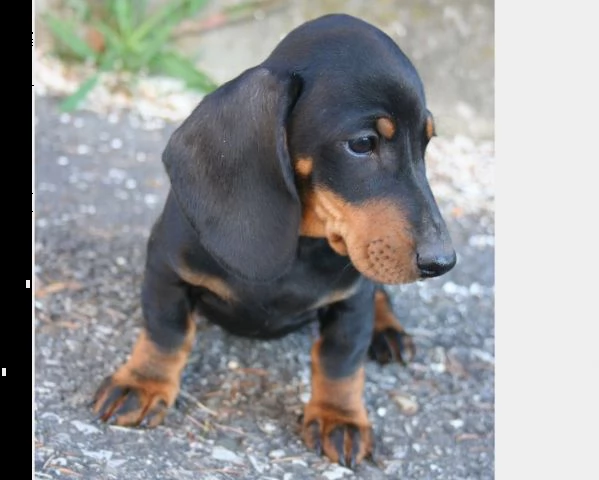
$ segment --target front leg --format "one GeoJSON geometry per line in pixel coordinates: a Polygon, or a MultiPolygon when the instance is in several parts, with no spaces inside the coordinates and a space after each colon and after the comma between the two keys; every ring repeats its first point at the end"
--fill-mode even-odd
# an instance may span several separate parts
{"type": "Polygon", "coordinates": [[[364,364],[373,329],[374,315],[374,285],[363,278],[361,288],[354,296],[329,306],[322,310],[320,316],[321,337],[314,343],[311,353],[312,384],[312,396],[304,411],[302,431],[303,438],[307,445],[319,453],[323,451],[331,460],[352,468],[364,458],[372,453],[373,436],[371,427],[362,397],[364,388],[364,364]]]}
{"type": "Polygon", "coordinates": [[[414,358],[416,349],[411,335],[406,332],[393,311],[391,301],[388,294],[385,290],[382,285],[377,285],[374,298],[375,314],[374,329],[371,344],[369,348],[369,357],[382,365],[395,361],[404,366],[414,358]]]}
{"type": "Polygon", "coordinates": [[[168,409],[174,403],[179,391],[181,374],[193,345],[195,334],[195,323],[193,319],[185,285],[167,268],[160,268],[156,265],[149,264],[146,268],[142,293],[142,307],[145,321],[143,329],[134,347],[130,358],[112,375],[106,378],[99,387],[94,398],[94,411],[102,421],[112,421],[119,425],[135,426],[141,424],[152,427],[161,423],[168,409]]]}

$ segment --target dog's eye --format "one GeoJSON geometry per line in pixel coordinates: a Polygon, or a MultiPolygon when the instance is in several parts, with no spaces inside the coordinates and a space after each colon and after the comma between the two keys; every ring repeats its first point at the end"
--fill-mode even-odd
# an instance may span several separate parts
{"type": "Polygon", "coordinates": [[[354,139],[348,141],[348,146],[351,151],[357,154],[366,154],[370,153],[375,150],[376,146],[376,137],[372,136],[365,136],[354,139]]]}

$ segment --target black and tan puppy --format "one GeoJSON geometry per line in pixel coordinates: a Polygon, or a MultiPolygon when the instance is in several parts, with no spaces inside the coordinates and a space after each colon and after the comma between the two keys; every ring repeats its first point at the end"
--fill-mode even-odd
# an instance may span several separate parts
{"type": "Polygon", "coordinates": [[[353,466],[372,451],[372,432],[363,400],[364,364],[368,354],[382,362],[394,359],[401,362],[413,353],[412,342],[393,314],[382,284],[400,284],[443,274],[453,267],[457,258],[427,180],[424,159],[426,145],[434,134],[434,119],[426,107],[423,85],[413,65],[389,37],[369,24],[346,15],[331,15],[306,23],[290,33],[261,65],[250,69],[206,97],[173,134],[162,156],[172,189],[149,238],[142,296],[144,328],[128,361],[100,385],[94,407],[101,418],[122,425],[158,425],[178,395],[181,374],[195,339],[194,311],[236,334],[265,338],[279,337],[312,321],[319,321],[321,336],[312,347],[312,397],[304,410],[302,433],[306,443],[335,461],[353,466]]]}

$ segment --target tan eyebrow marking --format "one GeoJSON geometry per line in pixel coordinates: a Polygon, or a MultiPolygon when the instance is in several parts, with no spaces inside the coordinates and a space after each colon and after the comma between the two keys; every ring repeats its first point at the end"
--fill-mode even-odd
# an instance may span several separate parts
{"type": "Polygon", "coordinates": [[[386,117],[382,117],[377,120],[376,125],[376,129],[381,135],[387,139],[391,139],[394,134],[396,129],[394,124],[391,119],[386,117]]]}
{"type": "Polygon", "coordinates": [[[313,162],[312,158],[308,157],[303,157],[298,159],[295,166],[295,170],[300,176],[305,177],[309,177],[312,172],[313,166],[313,162]]]}

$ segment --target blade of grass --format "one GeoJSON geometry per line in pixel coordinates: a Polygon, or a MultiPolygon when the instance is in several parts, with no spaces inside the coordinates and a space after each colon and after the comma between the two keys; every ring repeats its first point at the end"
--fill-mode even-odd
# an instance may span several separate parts
{"type": "Polygon", "coordinates": [[[132,30],[133,26],[133,13],[132,2],[129,0],[113,0],[111,3],[111,9],[116,19],[117,24],[121,34],[125,37],[129,36],[132,30]]]}
{"type": "Polygon", "coordinates": [[[117,60],[119,56],[117,52],[113,50],[107,50],[101,58],[98,64],[98,72],[106,72],[114,69],[114,65],[117,60]]]}
{"type": "Polygon", "coordinates": [[[171,29],[165,29],[156,32],[148,41],[141,45],[141,54],[139,57],[140,66],[147,67],[147,65],[152,63],[152,59],[162,50],[164,49],[168,39],[171,34],[171,29]]]}
{"type": "MultiPolygon", "coordinates": [[[[147,14],[148,0],[136,0],[135,7],[132,12],[133,24],[135,26],[137,26],[143,22],[144,18],[146,18],[147,14]]],[[[133,27],[132,30],[133,31],[135,27],[133,27]]]]}
{"type": "Polygon", "coordinates": [[[184,81],[188,87],[196,89],[207,93],[213,90],[217,87],[216,83],[206,74],[197,69],[191,61],[173,52],[165,52],[155,57],[152,66],[156,71],[178,78],[184,81]]]}
{"type": "Polygon", "coordinates": [[[60,107],[63,111],[68,112],[73,111],[80,103],[89,93],[96,85],[99,79],[100,75],[98,72],[89,78],[80,86],[78,90],[65,99],[60,105],[60,107]]]}
{"type": "Polygon", "coordinates": [[[179,15],[176,15],[181,7],[181,2],[179,1],[164,6],[160,8],[132,32],[129,40],[132,45],[141,41],[154,30],[158,28],[163,29],[167,28],[172,29],[175,24],[179,22],[179,15]]]}
{"type": "Polygon", "coordinates": [[[187,5],[186,17],[187,16],[192,16],[194,15],[206,5],[207,1],[208,0],[188,0],[187,5]]]}
{"type": "Polygon", "coordinates": [[[83,2],[79,0],[65,0],[65,5],[67,9],[73,12],[74,19],[78,22],[82,22],[88,20],[90,15],[90,8],[87,2],[83,2]]]}
{"type": "Polygon", "coordinates": [[[253,11],[270,3],[269,1],[245,1],[229,6],[223,8],[224,13],[228,15],[241,15],[250,11],[253,11]]]}
{"type": "Polygon", "coordinates": [[[51,15],[46,15],[46,21],[48,26],[52,32],[59,40],[61,42],[79,58],[85,60],[89,58],[94,58],[96,54],[92,48],[82,39],[77,34],[73,26],[51,15]]]}

